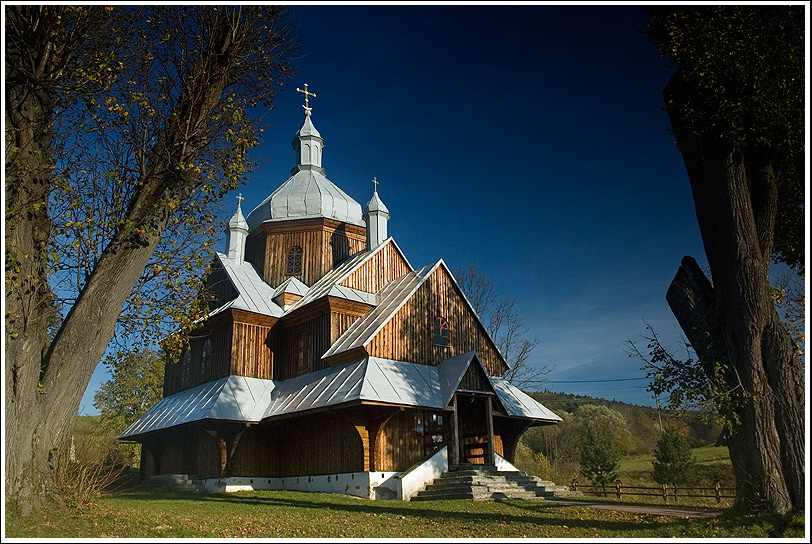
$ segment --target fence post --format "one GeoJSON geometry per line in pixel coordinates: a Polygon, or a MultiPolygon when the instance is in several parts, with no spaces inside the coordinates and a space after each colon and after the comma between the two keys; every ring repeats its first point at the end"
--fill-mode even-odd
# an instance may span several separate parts
{"type": "Polygon", "coordinates": [[[601,485],[602,490],[603,494],[604,498],[605,497],[609,496],[607,495],[605,482],[602,482],[601,485]]]}
{"type": "Polygon", "coordinates": [[[577,479],[573,478],[571,488],[572,486],[572,491],[577,491],[577,479]]]}
{"type": "Polygon", "coordinates": [[[617,479],[615,483],[616,489],[616,494],[617,498],[621,499],[622,490],[621,492],[622,484],[621,479],[617,479]]]}
{"type": "Polygon", "coordinates": [[[668,487],[666,483],[663,483],[663,498],[664,502],[668,503],[668,487]]]}
{"type": "Polygon", "coordinates": [[[714,485],[716,502],[718,505],[721,501],[721,489],[720,482],[716,481],[714,485]]]}
{"type": "Polygon", "coordinates": [[[677,500],[677,484],[673,484],[673,498],[676,503],[677,500]]]}

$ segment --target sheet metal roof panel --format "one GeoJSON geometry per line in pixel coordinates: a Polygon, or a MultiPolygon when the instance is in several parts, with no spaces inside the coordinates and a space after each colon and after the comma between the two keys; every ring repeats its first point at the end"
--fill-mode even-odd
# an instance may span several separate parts
{"type": "Polygon", "coordinates": [[[272,299],[284,293],[289,293],[304,296],[309,289],[301,280],[294,276],[290,276],[275,289],[274,288],[272,299]]]}
{"type": "Polygon", "coordinates": [[[438,366],[438,377],[441,397],[444,401],[446,406],[450,402],[464,375],[476,355],[476,351],[470,351],[441,361],[438,366]]]}
{"type": "Polygon", "coordinates": [[[321,357],[325,358],[355,348],[365,346],[407,301],[440,262],[439,261],[403,276],[388,283],[376,296],[378,303],[377,307],[370,311],[351,325],[321,357]]]}
{"type": "MultiPolygon", "coordinates": [[[[217,256],[233,286],[238,291],[238,296],[230,303],[230,307],[241,309],[264,315],[275,317],[281,316],[283,312],[282,308],[272,301],[275,292],[261,277],[252,264],[246,261],[241,264],[218,252],[217,256]]],[[[209,314],[210,315],[220,312],[222,307],[209,314]]]]}
{"type": "Polygon", "coordinates": [[[370,356],[361,394],[361,398],[367,400],[376,400],[414,406],[420,406],[440,408],[444,407],[439,391],[439,383],[437,379],[437,370],[434,366],[389,360],[370,356]]]}
{"type": "Polygon", "coordinates": [[[226,420],[258,422],[270,402],[274,385],[273,381],[239,376],[230,376],[209,382],[164,398],[151,408],[140,418],[126,429],[118,438],[125,438],[156,430],[204,419],[221,419],[226,420]]]}
{"type": "Polygon", "coordinates": [[[549,421],[563,421],[560,417],[525,393],[520,390],[502,378],[488,376],[489,380],[502,404],[507,411],[509,415],[539,419],[549,421]]]}

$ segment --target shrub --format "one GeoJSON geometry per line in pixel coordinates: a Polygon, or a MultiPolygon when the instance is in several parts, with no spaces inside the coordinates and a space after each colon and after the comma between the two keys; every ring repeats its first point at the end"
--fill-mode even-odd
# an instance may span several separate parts
{"type": "Polygon", "coordinates": [[[617,447],[609,436],[598,427],[590,426],[587,430],[585,438],[581,446],[581,473],[595,485],[603,486],[614,481],[617,477],[619,454],[617,447]]]}

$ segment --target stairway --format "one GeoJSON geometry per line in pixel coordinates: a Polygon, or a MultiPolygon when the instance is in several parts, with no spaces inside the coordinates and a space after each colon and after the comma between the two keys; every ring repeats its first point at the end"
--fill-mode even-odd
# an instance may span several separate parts
{"type": "Polygon", "coordinates": [[[147,487],[167,490],[189,492],[197,492],[206,491],[203,482],[196,475],[176,474],[164,474],[160,475],[154,475],[142,483],[147,487]]]}
{"type": "Polygon", "coordinates": [[[509,498],[541,500],[571,493],[567,486],[558,486],[552,482],[543,480],[520,471],[503,472],[491,465],[459,465],[457,470],[445,472],[416,494],[411,500],[441,500],[454,499],[489,500],[509,498]]]}

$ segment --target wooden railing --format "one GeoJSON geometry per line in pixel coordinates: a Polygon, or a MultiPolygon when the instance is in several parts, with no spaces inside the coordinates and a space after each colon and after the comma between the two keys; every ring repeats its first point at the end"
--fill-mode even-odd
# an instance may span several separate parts
{"type": "Polygon", "coordinates": [[[618,498],[625,496],[655,496],[662,497],[663,501],[667,503],[670,495],[675,502],[680,498],[714,498],[718,505],[722,499],[735,498],[726,492],[735,492],[735,488],[724,487],[717,481],[712,488],[704,487],[686,487],[664,484],[660,486],[632,486],[624,485],[621,480],[616,480],[614,486],[584,485],[578,484],[577,480],[573,479],[571,485],[572,491],[581,491],[586,494],[590,494],[607,497],[612,493],[618,498]]]}

